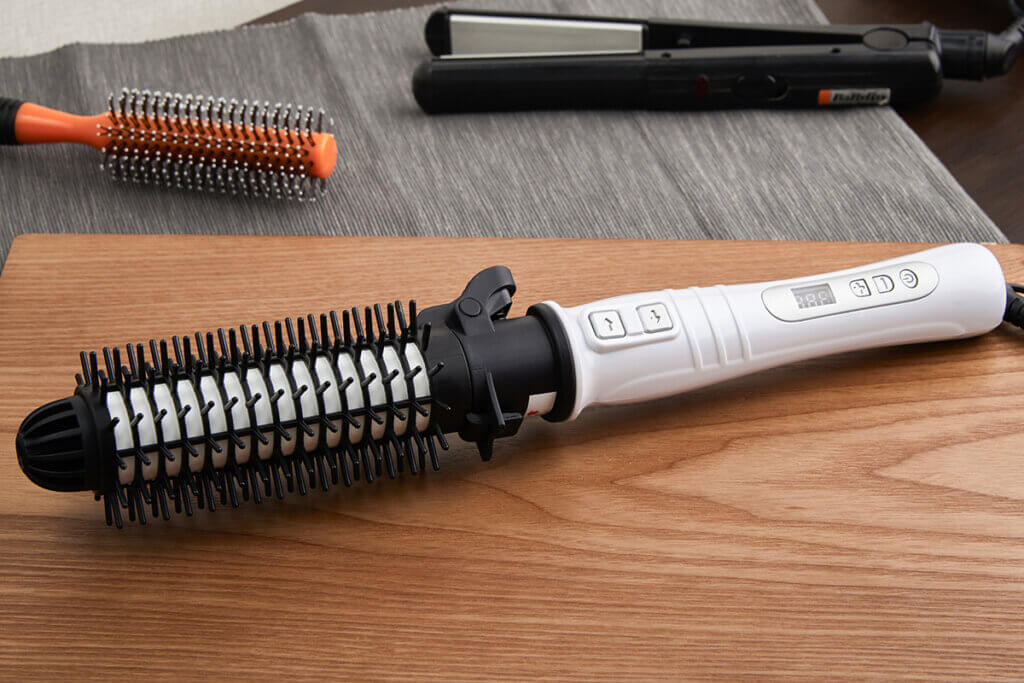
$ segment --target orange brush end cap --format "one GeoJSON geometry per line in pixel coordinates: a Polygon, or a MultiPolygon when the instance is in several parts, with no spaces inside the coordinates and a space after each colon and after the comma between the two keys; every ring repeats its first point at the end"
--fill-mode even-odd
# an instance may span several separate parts
{"type": "Polygon", "coordinates": [[[322,133],[314,133],[314,146],[310,152],[310,160],[313,164],[309,170],[309,175],[318,178],[328,178],[332,173],[336,164],[338,153],[336,141],[333,135],[322,133]]]}

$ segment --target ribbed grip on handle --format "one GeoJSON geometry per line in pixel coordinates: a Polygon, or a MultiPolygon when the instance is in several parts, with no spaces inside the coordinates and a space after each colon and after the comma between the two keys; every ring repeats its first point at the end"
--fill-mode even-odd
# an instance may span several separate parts
{"type": "Polygon", "coordinates": [[[15,136],[15,122],[17,113],[24,101],[0,97],[0,144],[7,145],[15,145],[19,144],[15,136]]]}

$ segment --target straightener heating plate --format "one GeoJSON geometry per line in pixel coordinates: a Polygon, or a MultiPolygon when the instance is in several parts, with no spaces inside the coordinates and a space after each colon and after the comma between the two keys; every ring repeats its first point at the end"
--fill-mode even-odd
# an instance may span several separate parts
{"type": "Polygon", "coordinates": [[[483,16],[471,14],[453,14],[449,24],[451,51],[445,58],[469,58],[496,57],[504,55],[529,56],[551,56],[573,54],[606,54],[639,53],[643,48],[643,25],[636,23],[605,21],[564,21],[523,17],[483,16]]]}

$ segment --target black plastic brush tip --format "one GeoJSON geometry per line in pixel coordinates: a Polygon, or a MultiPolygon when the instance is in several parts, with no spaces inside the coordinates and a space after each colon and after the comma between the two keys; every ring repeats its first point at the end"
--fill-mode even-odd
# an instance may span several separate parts
{"type": "Polygon", "coordinates": [[[76,395],[48,403],[32,412],[22,423],[16,436],[16,451],[19,466],[28,478],[41,487],[56,491],[79,491],[99,489],[95,428],[90,411],[83,397],[76,395]]]}

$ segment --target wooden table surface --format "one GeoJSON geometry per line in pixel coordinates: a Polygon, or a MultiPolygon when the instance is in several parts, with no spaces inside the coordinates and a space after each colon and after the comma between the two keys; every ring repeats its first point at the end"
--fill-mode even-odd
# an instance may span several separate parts
{"type": "MultiPolygon", "coordinates": [[[[412,676],[441,679],[538,676],[579,680],[739,676],[1019,678],[1024,662],[1024,335],[1002,329],[978,339],[855,353],[795,365],[646,405],[591,409],[573,424],[532,423],[498,444],[490,464],[462,443],[444,457],[440,472],[139,526],[109,529],[90,493],[52,493],[31,485],[15,464],[14,433],[29,410],[72,391],[78,350],[410,296],[427,306],[452,299],[477,269],[500,262],[512,268],[520,286],[511,316],[548,297],[568,306],[628,291],[765,280],[857,265],[917,250],[908,244],[631,241],[47,235],[17,237],[0,279],[0,676],[12,679],[131,675],[288,678],[412,676]]],[[[993,246],[1010,279],[1024,279],[1024,245],[993,246]]]]}
{"type": "MultiPolygon", "coordinates": [[[[980,83],[946,80],[941,96],[919,106],[901,109],[900,114],[946,166],[971,196],[1013,242],[1024,243],[1024,193],[1018,191],[1024,177],[1024,63],[1023,59],[1009,75],[980,83]]],[[[815,0],[832,23],[914,23],[927,20],[944,29],[980,29],[1000,33],[1014,19],[1005,0],[815,0]]],[[[342,14],[433,4],[437,0],[302,0],[262,18],[254,23],[266,23],[285,20],[306,12],[342,14]]],[[[473,6],[481,8],[499,8],[499,0],[481,0],[473,6]]],[[[423,57],[429,56],[424,45],[423,57]]]]}

